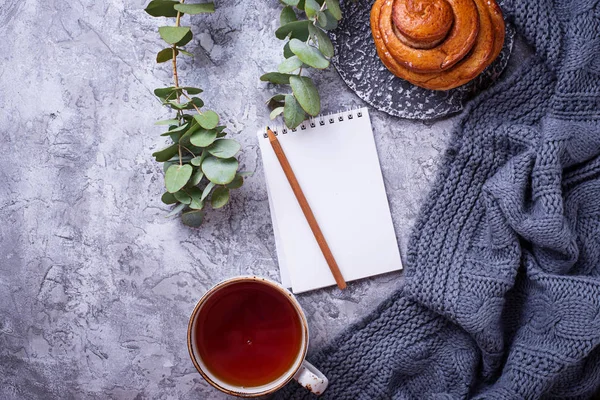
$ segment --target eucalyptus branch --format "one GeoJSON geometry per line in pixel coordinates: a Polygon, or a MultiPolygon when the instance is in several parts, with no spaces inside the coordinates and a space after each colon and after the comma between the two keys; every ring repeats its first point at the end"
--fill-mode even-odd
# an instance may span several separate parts
{"type": "Polygon", "coordinates": [[[150,16],[175,18],[175,26],[163,26],[159,28],[160,37],[170,46],[158,52],[156,59],[157,63],[163,63],[171,60],[174,86],[155,89],[154,93],[163,104],[176,112],[175,118],[156,122],[156,125],[168,125],[168,130],[160,136],[170,136],[171,142],[167,147],[152,154],[158,162],[164,163],[166,192],[160,197],[164,204],[175,205],[169,216],[181,213],[181,217],[184,224],[195,227],[200,226],[205,214],[205,205],[209,200],[213,208],[221,208],[228,203],[231,189],[236,189],[242,186],[246,173],[238,172],[239,165],[236,155],[240,149],[239,143],[231,139],[224,139],[226,126],[219,126],[219,115],[211,110],[201,110],[205,103],[197,95],[202,93],[202,89],[195,87],[181,87],[177,66],[177,58],[180,54],[193,56],[182,48],[193,39],[193,35],[190,26],[180,26],[183,14],[191,15],[214,12],[214,3],[184,4],[184,0],[152,0],[145,10],[150,16]],[[182,149],[186,150],[193,157],[183,156],[182,149]],[[185,114],[186,110],[196,110],[195,114],[185,114]],[[186,98],[187,102],[181,103],[181,96],[186,98]]]}
{"type": "Polygon", "coordinates": [[[270,116],[273,120],[283,113],[284,122],[288,128],[295,128],[309,116],[317,116],[321,109],[319,93],[311,78],[306,76],[302,76],[303,68],[325,69],[329,67],[331,58],[334,54],[333,46],[326,32],[336,28],[342,15],[338,0],[279,0],[285,5],[280,16],[280,26],[275,33],[276,37],[281,40],[287,40],[283,50],[285,60],[278,65],[277,72],[270,72],[263,75],[259,79],[278,85],[290,85],[292,93],[284,94],[277,94],[270,98],[267,103],[272,109],[270,116]],[[307,19],[298,19],[298,15],[304,15],[307,19]]]}

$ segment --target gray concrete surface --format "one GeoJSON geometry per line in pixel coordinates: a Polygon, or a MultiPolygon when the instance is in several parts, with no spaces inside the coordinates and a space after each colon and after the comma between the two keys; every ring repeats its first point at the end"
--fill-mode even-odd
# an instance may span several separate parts
{"type": "MultiPolygon", "coordinates": [[[[3,0],[0,6],[0,308],[0,399],[227,399],[203,381],[188,358],[185,338],[189,312],[208,287],[225,278],[240,274],[256,274],[278,280],[277,262],[261,161],[254,131],[269,119],[264,103],[273,91],[257,79],[263,73],[276,67],[283,44],[274,37],[280,6],[276,0],[219,1],[216,15],[194,17],[191,24],[197,37],[188,47],[196,56],[180,63],[181,83],[204,87],[204,102],[219,113],[243,146],[242,165],[255,173],[224,210],[210,213],[204,226],[197,230],[184,227],[178,219],[165,219],[167,208],[158,199],[163,190],[162,170],[149,154],[166,143],[152,122],[169,115],[152,94],[152,89],[171,82],[169,66],[154,64],[155,53],[162,47],[156,29],[162,22],[143,13],[145,1],[107,0],[103,1],[3,0]]],[[[431,181],[456,118],[429,124],[400,120],[372,110],[372,121],[393,217],[403,256],[409,231],[431,181]]],[[[298,296],[310,320],[312,349],[325,344],[351,323],[361,318],[403,282],[401,272],[350,284],[348,291],[329,289],[298,296]]],[[[325,112],[363,104],[346,88],[336,73],[330,70],[317,75],[325,112]]]]}

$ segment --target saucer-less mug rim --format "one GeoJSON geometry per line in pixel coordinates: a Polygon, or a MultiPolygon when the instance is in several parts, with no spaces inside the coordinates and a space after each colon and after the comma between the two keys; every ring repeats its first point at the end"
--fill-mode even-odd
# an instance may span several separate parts
{"type": "Polygon", "coordinates": [[[189,355],[196,369],[209,384],[225,393],[241,397],[257,397],[272,393],[278,390],[284,386],[291,380],[301,367],[308,351],[308,342],[309,338],[308,325],[305,315],[300,305],[291,292],[279,284],[266,278],[254,276],[237,276],[237,277],[226,279],[218,283],[211,288],[199,299],[192,312],[189,320],[187,332],[187,342],[189,355]],[[267,285],[279,291],[282,295],[286,296],[294,308],[301,322],[303,338],[302,343],[302,348],[297,357],[294,366],[287,371],[284,379],[275,386],[266,388],[263,391],[250,393],[237,391],[224,387],[209,376],[195,358],[200,356],[195,353],[193,347],[193,327],[198,313],[203,305],[211,296],[224,287],[241,282],[255,282],[267,285]]]}

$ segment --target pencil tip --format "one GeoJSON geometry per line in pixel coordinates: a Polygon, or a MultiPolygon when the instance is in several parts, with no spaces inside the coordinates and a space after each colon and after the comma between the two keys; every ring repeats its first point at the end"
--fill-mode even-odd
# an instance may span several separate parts
{"type": "Polygon", "coordinates": [[[271,141],[277,140],[276,139],[275,135],[272,130],[267,126],[267,135],[270,140],[271,141]]]}

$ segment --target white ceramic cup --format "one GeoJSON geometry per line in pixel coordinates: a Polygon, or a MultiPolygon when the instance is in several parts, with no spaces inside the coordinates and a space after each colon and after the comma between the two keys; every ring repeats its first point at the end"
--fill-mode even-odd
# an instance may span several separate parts
{"type": "Polygon", "coordinates": [[[227,394],[243,397],[256,397],[271,394],[281,388],[292,379],[297,380],[299,384],[317,395],[322,394],[328,386],[328,380],[324,375],[305,359],[308,347],[309,338],[308,325],[305,315],[299,303],[291,293],[279,284],[268,279],[254,276],[240,276],[223,281],[214,286],[199,300],[192,313],[189,321],[187,337],[189,354],[195,367],[208,383],[227,394]],[[302,327],[302,340],[299,352],[294,362],[284,374],[271,382],[262,386],[252,387],[243,387],[235,386],[221,380],[213,374],[209,370],[199,354],[194,333],[200,311],[207,300],[221,289],[229,285],[241,282],[253,282],[270,286],[275,289],[293,305],[302,327]]]}

